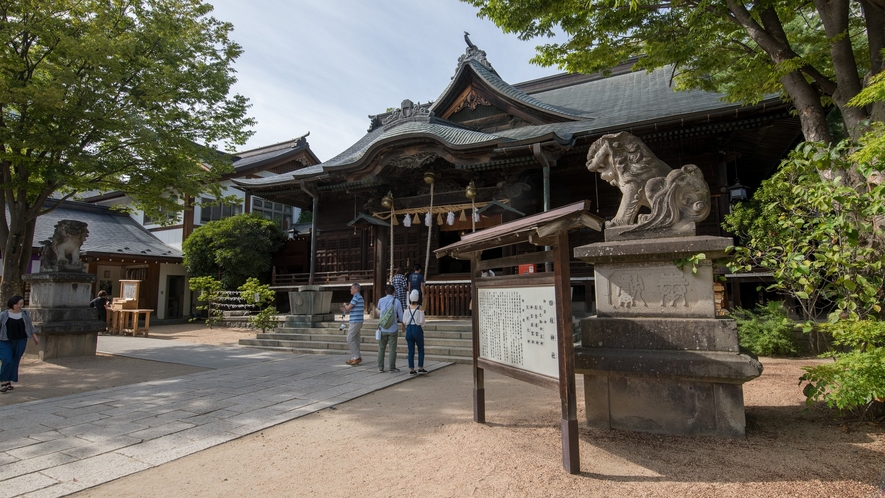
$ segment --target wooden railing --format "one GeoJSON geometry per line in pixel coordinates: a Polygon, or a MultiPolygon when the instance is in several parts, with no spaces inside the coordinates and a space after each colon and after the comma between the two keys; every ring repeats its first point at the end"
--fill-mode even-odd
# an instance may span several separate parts
{"type": "Polygon", "coordinates": [[[465,317],[472,316],[470,309],[471,291],[471,285],[469,281],[453,281],[436,283],[432,281],[425,283],[426,296],[424,300],[424,309],[426,314],[432,316],[465,317]]]}
{"type": "MultiPolygon", "coordinates": [[[[323,285],[344,284],[357,282],[363,285],[368,285],[372,283],[373,275],[373,270],[359,270],[355,271],[318,272],[315,274],[314,285],[323,285]]],[[[271,287],[294,287],[309,284],[309,273],[276,273],[274,268],[271,280],[271,287]]]]}

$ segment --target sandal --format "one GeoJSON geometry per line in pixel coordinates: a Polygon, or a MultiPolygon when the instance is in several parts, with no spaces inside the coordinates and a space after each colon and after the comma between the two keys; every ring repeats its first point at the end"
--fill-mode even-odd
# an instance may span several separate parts
{"type": "Polygon", "coordinates": [[[11,384],[2,384],[4,385],[0,385],[0,393],[4,393],[12,389],[12,388],[11,384]]]}

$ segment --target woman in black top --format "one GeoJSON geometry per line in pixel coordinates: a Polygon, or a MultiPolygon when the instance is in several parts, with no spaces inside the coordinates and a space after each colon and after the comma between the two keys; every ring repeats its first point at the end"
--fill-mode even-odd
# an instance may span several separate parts
{"type": "Polygon", "coordinates": [[[107,308],[108,302],[107,295],[106,291],[102,290],[98,292],[98,297],[90,302],[90,307],[97,309],[97,319],[107,324],[107,308]]]}
{"type": "Polygon", "coordinates": [[[0,364],[0,393],[4,393],[13,389],[12,382],[18,382],[18,374],[19,364],[26,347],[28,338],[33,338],[35,345],[40,345],[30,317],[27,311],[22,309],[24,300],[22,296],[15,295],[7,301],[8,309],[0,312],[0,364]]]}

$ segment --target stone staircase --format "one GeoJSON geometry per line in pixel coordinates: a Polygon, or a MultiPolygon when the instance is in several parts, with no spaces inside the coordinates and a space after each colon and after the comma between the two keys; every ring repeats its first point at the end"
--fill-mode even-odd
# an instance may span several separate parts
{"type": "MultiPolygon", "coordinates": [[[[315,323],[296,322],[287,316],[285,324],[271,333],[258,333],[255,339],[240,339],[239,345],[274,350],[306,354],[347,354],[349,350],[346,341],[347,330],[338,330],[343,321],[315,323]]],[[[424,327],[425,347],[425,358],[429,360],[464,363],[472,363],[472,323],[468,320],[431,320],[427,321],[424,327]]],[[[364,362],[374,363],[378,348],[378,343],[375,339],[378,319],[365,320],[361,333],[361,352],[364,362]]],[[[398,363],[406,365],[407,343],[401,331],[397,346],[398,363]]]]}

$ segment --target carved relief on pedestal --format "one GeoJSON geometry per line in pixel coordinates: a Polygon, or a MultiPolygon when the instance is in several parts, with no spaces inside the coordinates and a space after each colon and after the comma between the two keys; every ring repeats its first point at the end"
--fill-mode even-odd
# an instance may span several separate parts
{"type": "Polygon", "coordinates": [[[683,272],[662,272],[659,286],[662,298],[661,305],[665,307],[676,307],[677,301],[682,301],[682,306],[688,307],[688,301],[687,297],[688,289],[688,285],[683,272]]]}
{"type": "Polygon", "coordinates": [[[636,274],[630,273],[621,273],[612,276],[610,281],[612,286],[610,295],[611,305],[616,307],[625,308],[629,308],[638,306],[640,302],[646,307],[648,306],[647,302],[643,299],[642,294],[644,289],[644,285],[642,277],[636,274]]]}

